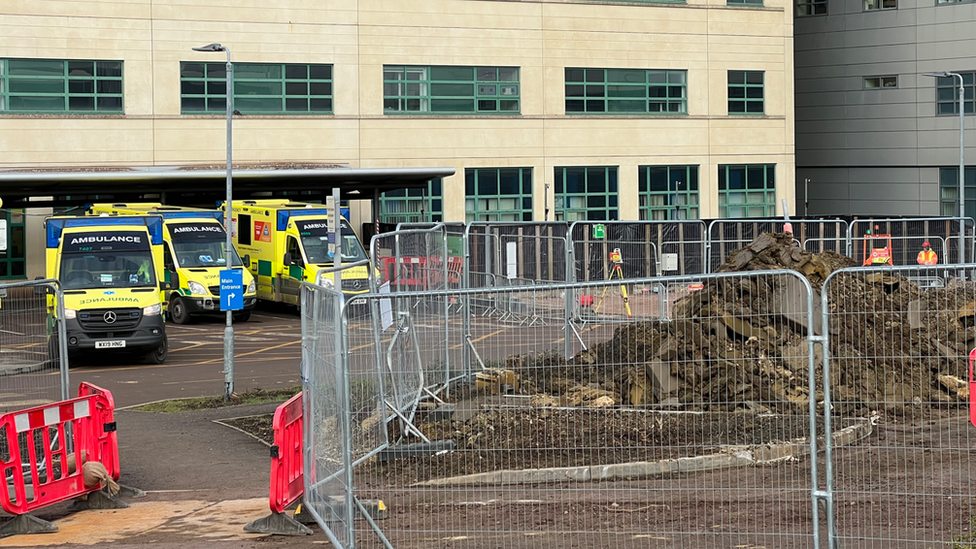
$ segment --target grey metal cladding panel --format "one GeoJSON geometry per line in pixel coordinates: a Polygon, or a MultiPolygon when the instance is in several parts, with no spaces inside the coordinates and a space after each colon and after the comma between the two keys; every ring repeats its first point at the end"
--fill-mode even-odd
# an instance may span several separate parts
{"type": "Polygon", "coordinates": [[[852,201],[861,200],[879,199],[899,201],[918,201],[920,197],[920,188],[917,182],[911,183],[894,183],[889,181],[879,174],[872,182],[852,182],[850,190],[850,197],[852,201]]]}
{"type": "MultiPolygon", "coordinates": [[[[863,12],[863,2],[849,2],[849,5],[855,5],[859,8],[857,13],[848,14],[845,18],[845,30],[849,32],[873,29],[890,29],[892,33],[899,31],[904,33],[905,29],[912,28],[918,23],[915,10],[898,9],[892,10],[884,10],[863,12]]],[[[910,40],[914,40],[914,33],[910,33],[910,40]]]]}
{"type": "Polygon", "coordinates": [[[822,106],[818,107],[811,107],[797,108],[795,111],[795,120],[797,124],[804,120],[834,120],[843,119],[846,112],[846,108],[842,106],[822,106]]]}
{"type": "MultiPolygon", "coordinates": [[[[918,72],[949,70],[972,70],[976,65],[976,59],[972,55],[964,56],[959,54],[976,52],[976,40],[961,40],[943,41],[932,43],[919,43],[917,46],[918,72]]],[[[970,24],[970,29],[975,25],[970,24]]]]}
{"type": "Polygon", "coordinates": [[[851,200],[849,203],[849,215],[893,216],[912,215],[920,215],[920,204],[918,200],[892,200],[883,195],[872,198],[869,197],[863,200],[851,200]]]}
{"type": "Polygon", "coordinates": [[[949,24],[976,20],[976,4],[970,2],[964,3],[957,3],[936,5],[934,1],[926,6],[925,0],[921,0],[922,3],[916,11],[916,18],[919,25],[936,25],[949,24]]]}
{"type": "Polygon", "coordinates": [[[850,167],[848,171],[849,180],[853,182],[870,182],[887,181],[895,183],[910,183],[914,184],[919,181],[920,169],[915,167],[850,167]]]}
{"type": "Polygon", "coordinates": [[[867,46],[840,50],[831,54],[831,58],[835,59],[837,63],[845,65],[872,64],[894,62],[911,61],[916,60],[915,43],[907,44],[876,46],[867,46]]]}

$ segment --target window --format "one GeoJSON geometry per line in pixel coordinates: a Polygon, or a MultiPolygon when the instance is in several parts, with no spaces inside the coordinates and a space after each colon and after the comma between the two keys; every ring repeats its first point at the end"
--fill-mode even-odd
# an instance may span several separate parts
{"type": "Polygon", "coordinates": [[[49,59],[0,59],[0,113],[123,114],[122,61],[53,60],[49,59]]]}
{"type": "Polygon", "coordinates": [[[443,220],[442,191],[442,179],[437,178],[428,182],[426,188],[411,188],[385,192],[380,194],[380,219],[381,223],[420,222],[439,222],[443,220]]]}
{"type": "Polygon", "coordinates": [[[974,1],[975,0],[937,0],[937,4],[959,3],[961,3],[966,2],[966,3],[974,1]]]}
{"type": "Polygon", "coordinates": [[[888,88],[897,88],[897,76],[882,76],[880,77],[865,77],[863,83],[865,89],[888,88]]]}
{"type": "Polygon", "coordinates": [[[764,114],[764,71],[728,71],[728,114],[764,114]]]}
{"type": "Polygon", "coordinates": [[[565,68],[565,79],[566,113],[631,114],[687,114],[687,70],[600,69],[565,68]]]}
{"type": "MultiPolygon", "coordinates": [[[[958,196],[958,167],[940,169],[940,183],[941,215],[949,217],[958,217],[959,213],[958,196]]],[[[976,168],[968,167],[965,170],[964,186],[965,200],[965,217],[976,217],[976,168]]]]}
{"type": "Polygon", "coordinates": [[[639,166],[639,182],[640,220],[699,219],[698,166],[639,166]]]}
{"type": "MultiPolygon", "coordinates": [[[[281,64],[235,63],[233,67],[234,109],[246,114],[331,114],[333,110],[333,74],[331,65],[317,64],[281,64]]],[[[226,112],[226,63],[181,62],[181,113],[186,114],[214,114],[226,112]]]]}
{"type": "Polygon", "coordinates": [[[618,191],[617,166],[608,167],[556,167],[554,171],[555,193],[555,208],[556,220],[571,222],[579,220],[618,220],[618,191]]]}
{"type": "MultiPolygon", "coordinates": [[[[937,77],[937,114],[941,115],[950,114],[958,115],[958,82],[955,77],[937,77]]],[[[964,110],[965,114],[972,114],[974,111],[974,91],[976,91],[976,73],[970,72],[965,73],[960,73],[963,79],[964,97],[964,110]]]]}
{"type": "Polygon", "coordinates": [[[238,244],[243,245],[251,245],[252,241],[252,222],[250,214],[238,214],[236,222],[233,223],[232,227],[236,232],[238,244]]]}
{"type": "Polygon", "coordinates": [[[519,67],[413,66],[384,66],[384,112],[388,114],[430,113],[437,114],[518,114],[520,110],[520,100],[519,67]]]}
{"type": "Polygon", "coordinates": [[[466,221],[532,221],[532,168],[470,168],[465,170],[465,199],[466,221]]]}
{"type": "Polygon", "coordinates": [[[727,5],[737,5],[758,6],[763,6],[763,0],[727,0],[727,5]]]}
{"type": "Polygon", "coordinates": [[[718,186],[719,192],[719,215],[723,218],[750,218],[775,216],[775,164],[760,165],[720,165],[718,186]]]}
{"type": "Polygon", "coordinates": [[[897,9],[897,0],[864,0],[864,11],[884,10],[893,9],[897,9]]]}
{"type": "Polygon", "coordinates": [[[827,0],[798,0],[796,7],[796,17],[802,17],[827,14],[827,0]]]}
{"type": "Polygon", "coordinates": [[[6,251],[0,251],[0,279],[14,279],[26,277],[25,257],[25,214],[23,209],[13,209],[0,212],[0,219],[7,219],[8,246],[6,251]]]}

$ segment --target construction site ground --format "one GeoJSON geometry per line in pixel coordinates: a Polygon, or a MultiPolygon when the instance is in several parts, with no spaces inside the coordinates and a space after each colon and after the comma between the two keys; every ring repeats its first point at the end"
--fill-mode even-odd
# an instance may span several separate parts
{"type": "MultiPolygon", "coordinates": [[[[520,374],[521,388],[508,398],[490,391],[453,392],[460,416],[440,422],[417,421],[431,438],[455,440],[459,452],[364,464],[356,473],[362,499],[383,499],[390,513],[380,524],[396,548],[461,547],[467,548],[538,547],[541,535],[550,546],[671,548],[691,546],[706,531],[716,547],[811,547],[810,456],[799,453],[775,462],[654,477],[602,480],[599,490],[585,490],[591,481],[502,485],[483,483],[441,492],[439,504],[412,488],[416,483],[491,470],[609,464],[684,458],[726,447],[791,444],[809,434],[807,375],[805,331],[762,295],[779,295],[784,283],[775,276],[763,282],[714,281],[671,303],[674,323],[602,324],[599,317],[582,328],[599,343],[569,358],[556,353],[527,355],[519,347],[520,324],[475,319],[477,338],[511,338],[512,345],[495,343],[485,361],[520,374]],[[654,360],[703,367],[655,369],[654,360]],[[669,406],[695,412],[693,418],[665,414],[669,406]],[[651,375],[658,376],[658,388],[635,390],[651,375]],[[465,523],[463,540],[442,535],[465,523]],[[754,326],[735,321],[756,312],[754,326]],[[620,534],[637,530],[661,534],[620,534]],[[499,403],[515,397],[521,404],[499,403]]],[[[944,312],[964,310],[973,288],[965,285],[927,294],[898,276],[839,281],[831,298],[863,313],[880,301],[907,312],[913,302],[920,314],[895,318],[887,308],[876,318],[887,330],[846,331],[835,348],[845,360],[837,362],[837,414],[871,424],[867,436],[835,450],[835,503],[839,534],[878,539],[876,547],[929,548],[930,540],[973,541],[970,499],[950,496],[976,481],[969,459],[976,432],[968,423],[964,394],[942,377],[964,377],[966,367],[950,357],[965,356],[976,332],[969,316],[946,316],[944,312]],[[899,343],[904,359],[885,361],[882,349],[895,347],[899,343]],[[893,497],[915,486],[913,498],[893,497]],[[913,323],[933,327],[920,335],[913,323]]],[[[128,510],[67,513],[61,505],[37,514],[59,524],[59,534],[1,539],[0,547],[34,545],[163,544],[184,547],[320,546],[328,541],[318,529],[310,538],[272,538],[243,533],[243,524],[267,513],[269,404],[165,415],[127,410],[118,413],[123,483],[149,491],[128,510]]],[[[814,257],[789,247],[790,239],[773,235],[729,257],[724,270],[736,271],[786,267],[799,270],[818,291],[831,271],[852,261],[832,253],[814,257]]],[[[253,332],[258,341],[247,357],[260,365],[262,353],[296,349],[294,333],[280,328],[253,332]]],[[[217,322],[197,325],[194,340],[185,341],[186,356],[204,348],[212,357],[217,348],[203,344],[224,328],[217,322]]],[[[165,370],[118,367],[144,391],[150,385],[168,383],[165,370]]],[[[559,348],[561,324],[537,328],[552,348],[559,348]]],[[[268,355],[271,362],[297,373],[297,358],[268,355]]],[[[637,301],[656,311],[656,294],[640,292],[637,301]]],[[[360,547],[379,547],[363,523],[360,547]]],[[[255,369],[254,385],[273,379],[285,377],[255,369]]],[[[620,316],[621,296],[613,296],[614,309],[594,312],[620,316]]],[[[218,366],[216,357],[197,362],[218,366]]],[[[122,386],[107,387],[124,395],[122,386]]]]}

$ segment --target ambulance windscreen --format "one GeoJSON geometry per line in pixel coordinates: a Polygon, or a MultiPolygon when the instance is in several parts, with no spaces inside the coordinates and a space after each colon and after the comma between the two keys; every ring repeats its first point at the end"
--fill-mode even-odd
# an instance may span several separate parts
{"type": "MultiPolygon", "coordinates": [[[[296,220],[296,227],[301,237],[303,247],[309,263],[314,264],[324,264],[333,262],[333,256],[329,253],[328,244],[328,223],[324,220],[306,221],[296,220]]],[[[342,220],[341,225],[341,261],[346,262],[352,262],[365,259],[366,255],[358,238],[346,221],[342,220]]]]}
{"type": "MultiPolygon", "coordinates": [[[[179,268],[187,268],[224,267],[226,263],[225,253],[226,233],[221,225],[214,223],[180,223],[176,224],[167,224],[179,268]]],[[[235,249],[231,249],[233,266],[241,266],[242,263],[235,249]]]]}

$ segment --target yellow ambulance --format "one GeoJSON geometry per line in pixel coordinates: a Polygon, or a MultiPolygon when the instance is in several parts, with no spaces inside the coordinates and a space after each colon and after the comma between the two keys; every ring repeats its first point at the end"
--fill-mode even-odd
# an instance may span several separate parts
{"type": "MultiPolygon", "coordinates": [[[[163,244],[163,221],[159,216],[137,216],[123,218],[73,217],[56,216],[45,219],[46,253],[46,277],[60,280],[63,293],[68,357],[85,353],[89,356],[111,352],[135,352],[143,355],[149,364],[163,364],[168,352],[161,295],[168,287],[162,276],[163,244]]],[[[57,305],[52,297],[49,302],[51,316],[56,316],[57,305]]],[[[52,344],[56,345],[56,338],[52,336],[52,344]]]]}
{"type": "MultiPolygon", "coordinates": [[[[325,271],[333,268],[333,256],[329,253],[327,211],[325,205],[294,202],[280,199],[234,201],[232,205],[232,236],[238,249],[249,256],[251,270],[257,279],[257,295],[259,299],[299,306],[301,282],[306,281],[326,286],[333,286],[334,275],[325,271]]],[[[345,218],[341,218],[340,233],[336,248],[341,250],[341,263],[352,263],[367,259],[365,249],[345,218]]],[[[342,291],[348,296],[366,293],[369,289],[369,270],[367,264],[342,270],[342,291]]]]}
{"type": "MultiPolygon", "coordinates": [[[[226,233],[222,225],[223,211],[164,205],[157,203],[117,203],[112,204],[92,204],[86,209],[89,215],[97,216],[160,215],[163,221],[165,249],[163,258],[164,279],[170,282],[173,288],[164,298],[167,302],[167,314],[172,321],[178,324],[185,324],[198,315],[225,314],[220,308],[219,272],[229,267],[225,258],[226,233]]],[[[255,279],[247,269],[242,269],[243,284],[246,289],[244,297],[244,309],[234,312],[233,319],[237,321],[247,321],[257,302],[255,279]]],[[[243,268],[244,262],[233,249],[231,267],[243,268]]]]}

